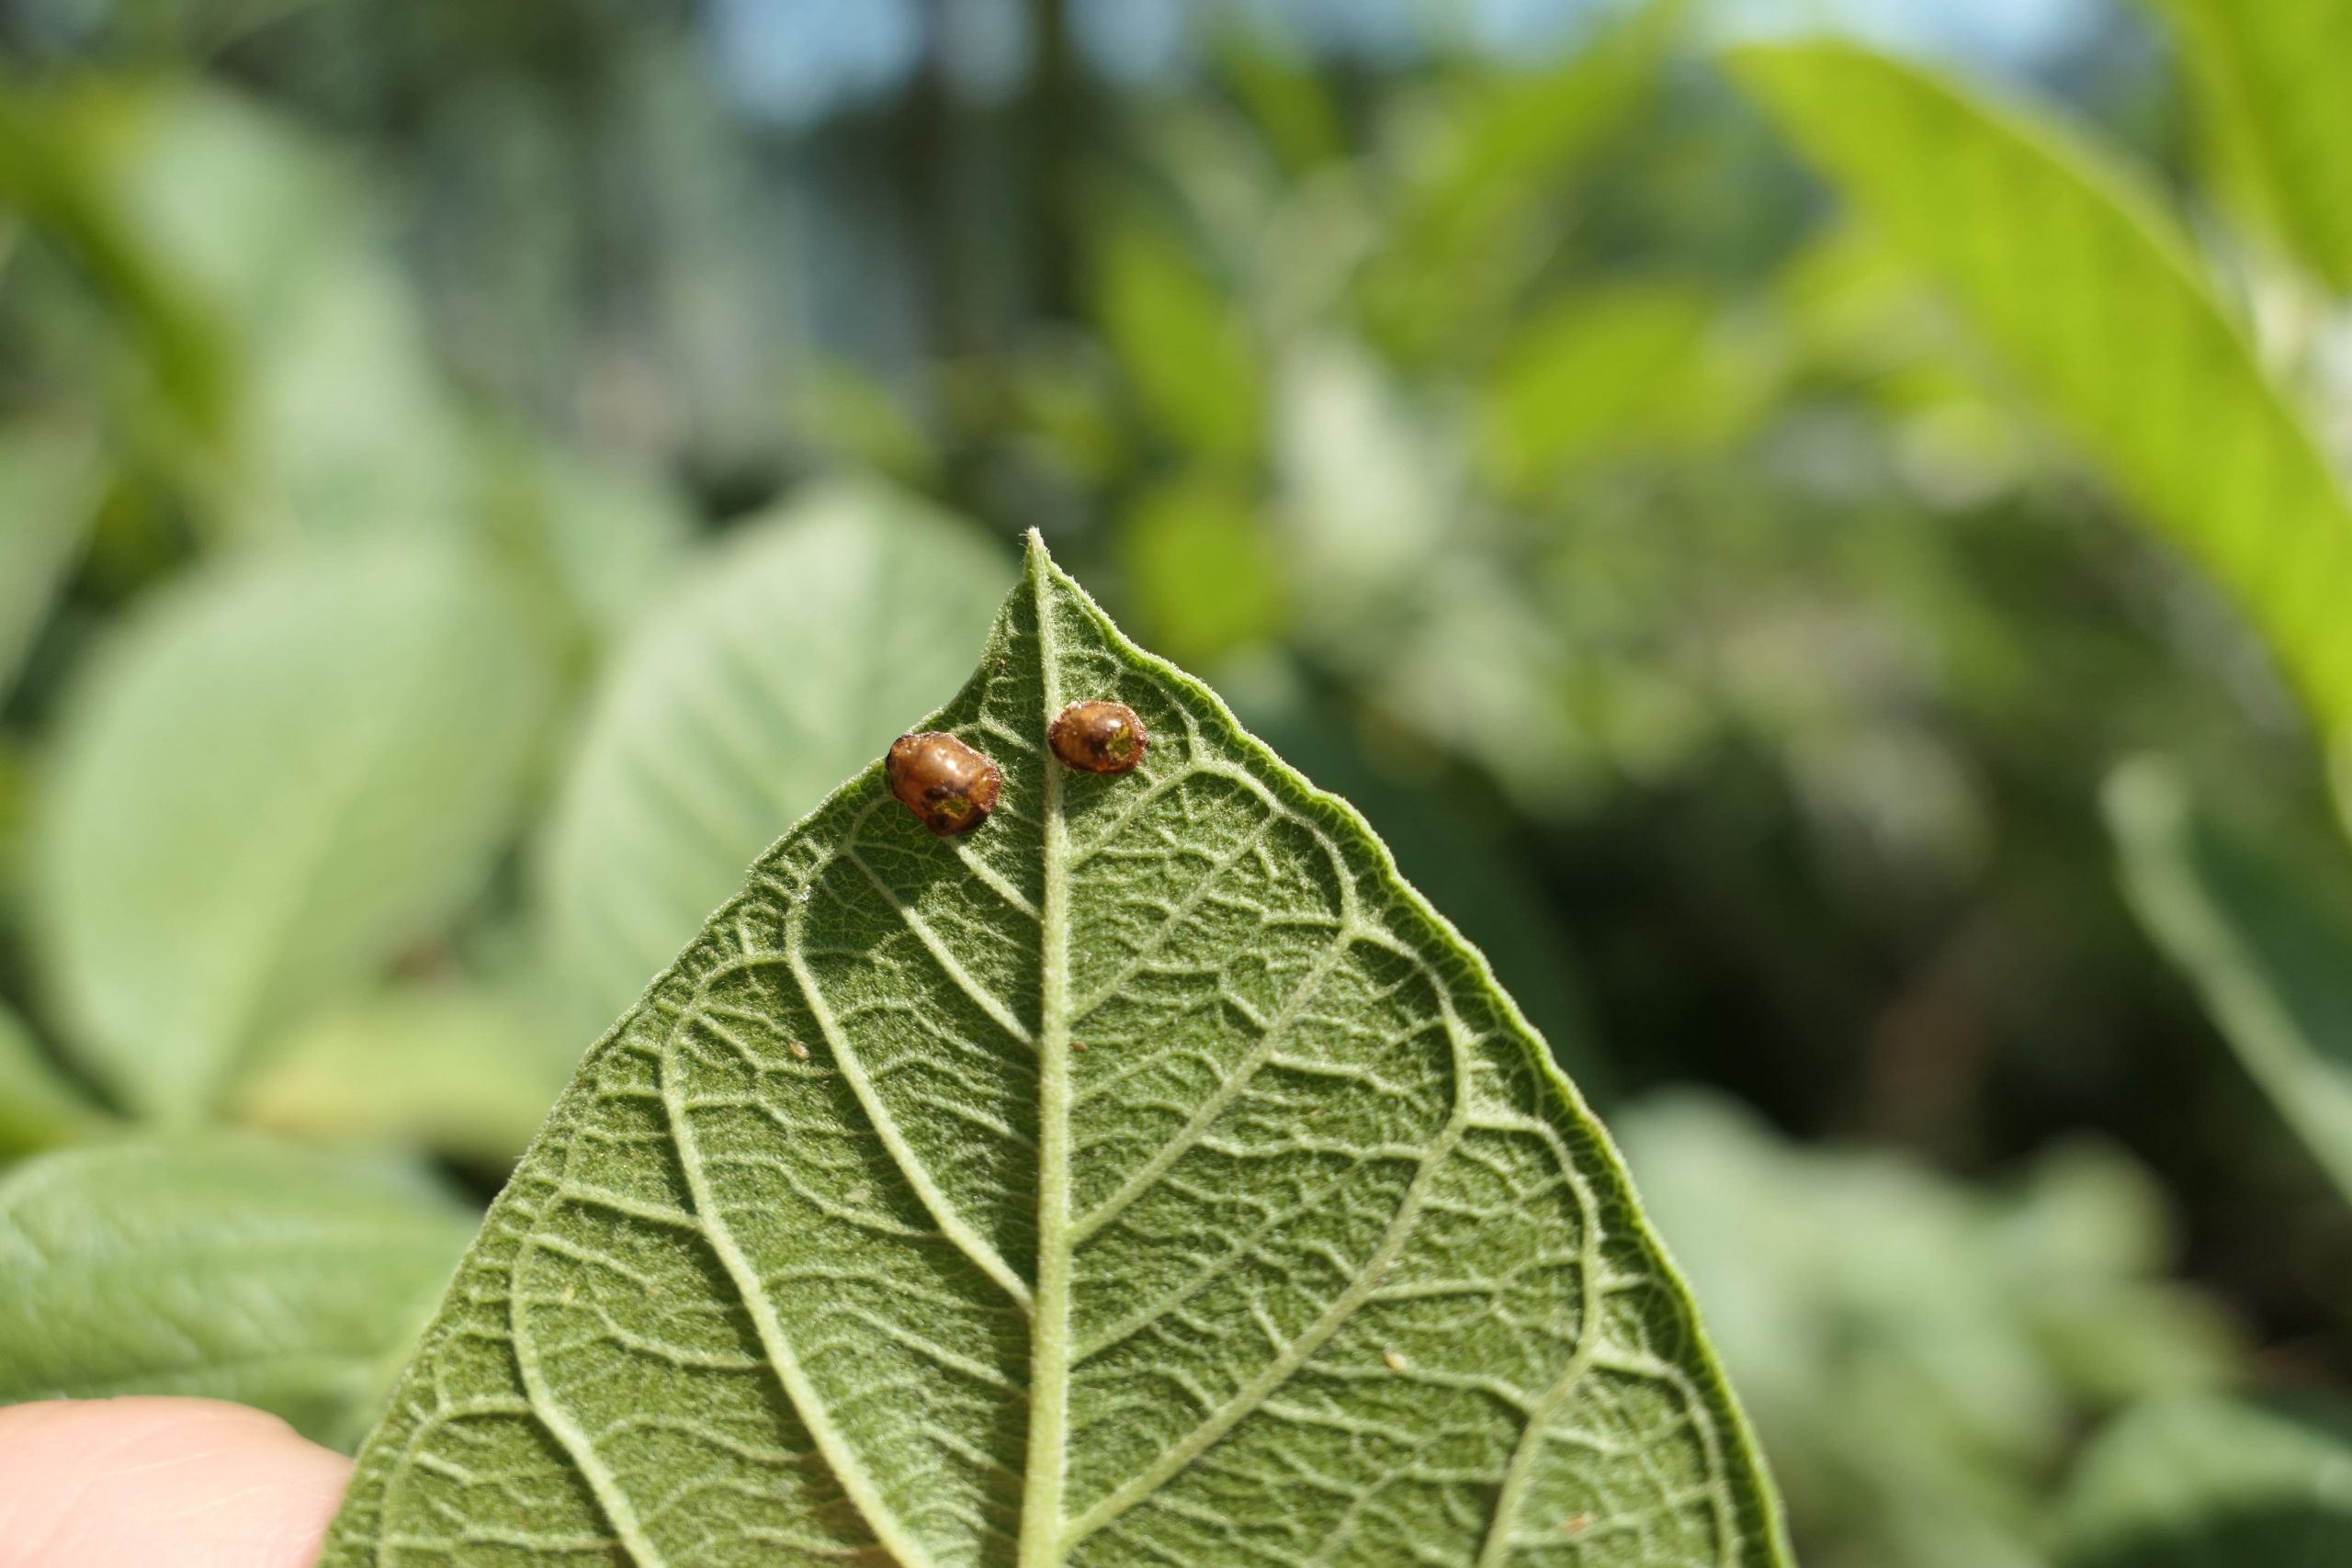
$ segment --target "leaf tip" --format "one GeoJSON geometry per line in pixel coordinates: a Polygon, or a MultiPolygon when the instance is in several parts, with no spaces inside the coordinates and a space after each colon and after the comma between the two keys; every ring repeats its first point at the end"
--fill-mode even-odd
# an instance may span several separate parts
{"type": "Polygon", "coordinates": [[[1067,589],[1077,585],[1054,559],[1040,529],[1034,526],[1024,531],[1022,581],[1026,583],[1052,585],[1067,589]]]}

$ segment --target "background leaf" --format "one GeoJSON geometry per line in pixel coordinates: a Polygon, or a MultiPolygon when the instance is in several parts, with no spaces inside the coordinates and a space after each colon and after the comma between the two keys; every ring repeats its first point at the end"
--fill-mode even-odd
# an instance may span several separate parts
{"type": "Polygon", "coordinates": [[[376,243],[376,216],[345,165],[233,92],[192,87],[141,93],[113,85],[64,98],[49,111],[102,172],[95,195],[148,269],[178,281],[222,353],[232,389],[223,423],[207,457],[217,526],[234,535],[406,533],[454,528],[467,511],[461,434],[435,370],[425,355],[412,299],[376,243]]]}
{"type": "Polygon", "coordinates": [[[203,571],[162,597],[108,649],[65,717],[34,831],[37,925],[69,1043],[130,1110],[187,1121],[211,1109],[243,1052],[313,1002],[376,971],[451,914],[480,887],[514,815],[544,724],[550,680],[523,607],[496,575],[454,552],[403,541],[203,571]]]}
{"type": "Polygon", "coordinates": [[[1722,303],[1702,289],[1656,284],[1586,292],[1525,322],[1497,367],[1483,400],[1481,440],[1485,460],[1501,485],[1523,487],[1577,463],[1646,448],[1678,451],[1727,434],[1760,400],[1757,367],[1747,365],[1724,344],[1722,303]]]}
{"type": "Polygon", "coordinates": [[[1521,288],[1556,246],[1561,220],[1555,193],[1575,187],[1653,93],[1686,8],[1679,0],[1644,0],[1628,14],[1604,23],[1586,48],[1538,69],[1505,71],[1476,85],[1457,84],[1454,113],[1435,118],[1401,172],[1392,224],[1380,254],[1371,257],[1363,292],[1376,334],[1413,357],[1457,342],[1513,333],[1510,312],[1521,288]]]}
{"type": "Polygon", "coordinates": [[[824,492],[749,525],[706,558],[645,620],[611,664],[548,832],[544,883],[556,950],[568,976],[603,1018],[629,1005],[648,976],[667,964],[782,829],[813,807],[831,786],[880,754],[904,722],[954,689],[990,615],[1001,555],[974,530],[882,489],[862,486],[824,492]]]}
{"type": "Polygon", "coordinates": [[[130,1393],[215,1396],[270,1409],[318,1440],[347,1444],[371,1417],[394,1359],[407,1344],[464,1245],[471,1213],[414,1168],[288,1149],[254,1140],[119,1141],[38,1156],[0,1177],[0,1403],[130,1393]]]}
{"type": "Polygon", "coordinates": [[[22,1021],[6,1008],[0,1007],[0,1159],[77,1141],[104,1128],[109,1120],[45,1055],[22,1021]]]}
{"type": "Polygon", "coordinates": [[[1159,229],[1137,220],[1111,230],[1098,263],[1098,309],[1108,342],[1120,357],[1145,411],[1169,439],[1210,457],[1247,460],[1261,444],[1265,417],[1264,375],[1244,321],[1234,310],[1227,294],[1213,286],[1176,240],[1159,229]]]}
{"type": "Polygon", "coordinates": [[[451,979],[412,983],[314,1013],[264,1052],[233,1098],[238,1121],[304,1138],[347,1146],[426,1145],[502,1174],[539,1126],[578,1058],[579,1040],[556,1025],[563,1010],[518,984],[501,989],[451,979]]]}
{"type": "Polygon", "coordinates": [[[101,478],[95,442],[87,431],[70,424],[24,422],[0,432],[0,697],[5,697],[62,580],[77,558],[96,503],[101,478]]]}
{"type": "Polygon", "coordinates": [[[615,642],[662,600],[687,557],[695,528],[679,495],[647,474],[619,463],[590,461],[550,450],[527,448],[513,453],[506,471],[514,530],[589,630],[615,642]]]}
{"type": "Polygon", "coordinates": [[[2341,293],[2352,293],[2352,196],[2337,150],[2352,143],[2352,101],[2340,90],[2344,67],[2352,60],[2352,10],[2336,0],[2267,0],[2251,5],[2227,0],[2151,0],[2173,24],[2178,62],[2196,87],[2199,126],[2219,185],[2246,216],[2341,293]]]}
{"type": "Polygon", "coordinates": [[[2105,794],[2108,818],[2118,846],[2126,893],[2145,931],[2199,989],[2209,1013],[2243,1062],[2346,1196],[2352,1200],[2352,859],[2333,843],[2315,844],[2291,861],[2195,804],[2180,775],[2161,762],[2143,759],[2117,772],[2105,794]]]}
{"type": "Polygon", "coordinates": [[[2235,1568],[2254,1564],[2322,1564],[2352,1556],[2352,1411],[2310,1399],[2256,1401],[2205,1393],[2154,1398],[2129,1412],[2100,1435],[2081,1462],[2064,1507],[2065,1568],[2235,1568]]]}
{"type": "Polygon", "coordinates": [[[324,1559],[344,1568],[395,1541],[416,1554],[617,1551],[643,1562],[764,1553],[886,1555],[897,1562],[1295,1562],[1356,1552],[1491,1567],[1560,1551],[1610,1565],[1785,1564],[1772,1498],[1690,1309],[1601,1134],[1474,953],[1402,882],[1359,818],[1243,735],[1207,688],[1128,645],[1035,544],[967,688],[931,721],[989,750],[1004,770],[1004,804],[977,834],[946,841],[922,832],[868,767],[760,861],[745,887],[591,1055],[493,1212],[362,1461],[324,1559]],[[1038,745],[1048,718],[1076,698],[1125,701],[1155,737],[1145,765],[1126,777],[1064,774],[1038,745]]]}
{"type": "Polygon", "coordinates": [[[2352,736],[2352,618],[2343,615],[2344,583],[2352,582],[2352,512],[2311,434],[2266,376],[2180,233],[2143,185],[2040,114],[1983,103],[1924,71],[1847,45],[1822,43],[1738,51],[1733,71],[1790,136],[1906,256],[1938,280],[2029,390],[2140,512],[2233,594],[2330,736],[2352,736]]]}

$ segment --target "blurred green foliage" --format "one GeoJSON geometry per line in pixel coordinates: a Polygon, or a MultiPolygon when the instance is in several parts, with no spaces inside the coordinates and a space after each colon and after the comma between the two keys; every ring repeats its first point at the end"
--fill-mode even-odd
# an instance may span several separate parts
{"type": "Polygon", "coordinates": [[[2064,1560],[2072,1568],[2222,1568],[2225,1563],[2326,1562],[2352,1549],[2352,1428],[2340,1407],[2295,1399],[2229,1400],[2204,1393],[2151,1397],[2104,1431],[2085,1457],[2063,1508],[2064,1560]]]}
{"type": "MultiPolygon", "coordinates": [[[[956,683],[1020,528],[1035,523],[1141,639],[1200,671],[1307,773],[1356,800],[1620,1126],[1764,1429],[1809,1562],[1903,1567],[2211,1562],[2212,1518],[2286,1508],[2352,1364],[2352,1213],[2329,1194],[2343,962],[2302,916],[2352,896],[2316,759],[2352,732],[2352,521],[2344,492],[2345,96],[2352,10],[2335,0],[2120,6],[2030,87],[1824,43],[1719,53],[1707,6],[1640,6],[1542,59],[1504,60],[1439,33],[1406,55],[1337,58],[1215,7],[1190,68],[1141,81],[1090,66],[1050,3],[1011,87],[978,94],[946,51],[875,98],[786,124],[736,96],[705,8],[149,2],[0,8],[0,1247],[28,1191],[68,1235],[140,1234],[108,1162],[187,1193],[170,1219],[246,1315],[180,1386],[274,1402],[334,1436],[370,1386],[345,1357],[326,1383],[234,1381],[239,1331],[300,1318],[390,1363],[464,1236],[409,1165],[429,1156],[486,1192],[588,1043],[775,835],[956,683]],[[254,1159],[325,1161],[315,1190],[423,1207],[375,1318],[240,1249],[274,1192],[207,1141],[224,1122],[267,1130],[254,1159]],[[2290,1148],[2199,1010],[2199,995],[2319,1159],[2290,1148]],[[2211,1488],[2202,1442],[2256,1426],[2211,1488]]],[[[142,1386],[137,1311],[69,1361],[0,1334],[0,1394],[142,1386]]],[[[0,1268],[0,1321],[58,1284],[0,1268]]]]}
{"type": "Polygon", "coordinates": [[[1662,1229],[1685,1252],[1732,1375],[1773,1443],[1776,1473],[1798,1517],[1814,1520],[1815,1568],[1901,1562],[1976,1568],[2047,1561],[2040,1482],[2061,1466],[2078,1421],[2136,1396],[2211,1383],[2229,1367],[2228,1336],[2210,1309],[2160,1276],[2171,1260],[2160,1195],[2135,1164],[2109,1147],[2062,1145],[2015,1180],[1973,1191],[1886,1152],[1800,1150],[1735,1108],[1685,1092],[1658,1096],[1625,1115],[1616,1128],[1662,1229]]]}

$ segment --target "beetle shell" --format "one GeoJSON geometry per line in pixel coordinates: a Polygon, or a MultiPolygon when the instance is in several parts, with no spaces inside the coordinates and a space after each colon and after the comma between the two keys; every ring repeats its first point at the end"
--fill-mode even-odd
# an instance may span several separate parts
{"type": "Polygon", "coordinates": [[[1068,705],[1051,723],[1048,738],[1053,752],[1066,766],[1099,774],[1124,773],[1141,763],[1149,745],[1148,732],[1136,714],[1125,705],[1110,701],[1089,701],[1068,705]]]}
{"type": "Polygon", "coordinates": [[[967,832],[980,826],[998,805],[1001,792],[1001,772],[993,761],[954,736],[940,731],[904,734],[893,743],[886,758],[886,779],[892,795],[910,810],[933,834],[944,837],[967,832]]]}

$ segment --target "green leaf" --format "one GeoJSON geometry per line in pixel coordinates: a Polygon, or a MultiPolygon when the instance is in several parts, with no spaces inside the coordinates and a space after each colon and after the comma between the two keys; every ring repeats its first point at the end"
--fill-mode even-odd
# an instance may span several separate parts
{"type": "Polygon", "coordinates": [[[1385,239],[1365,265],[1363,293],[1379,337],[1411,358],[1510,331],[1522,289],[1555,258],[1570,206],[1563,200],[1655,93],[1688,7],[1679,0],[1645,0],[1606,24],[1574,55],[1532,71],[1515,61],[1450,82],[1420,120],[1430,131],[1407,148],[1385,239]]]}
{"type": "Polygon", "coordinates": [[[715,550],[636,630],[611,667],[549,831],[543,870],[554,942],[566,973],[604,1019],[634,1002],[646,977],[670,962],[779,831],[886,748],[906,717],[939,702],[967,672],[969,648],[988,625],[1001,553],[971,529],[887,491],[858,486],[825,492],[752,524],[715,550]]]}
{"type": "Polygon", "coordinates": [[[1159,641],[1190,662],[1207,663],[1278,638],[1288,618],[1280,555],[1250,488],[1210,473],[1194,471],[1143,492],[1128,514],[1122,536],[1126,571],[1139,616],[1159,641]]]}
{"type": "Polygon", "coordinates": [[[2102,1433],[2083,1459],[2064,1505],[2065,1568],[2245,1568],[2249,1565],[2321,1564],[2352,1561],[2352,1411],[2311,1401],[2257,1401],[2185,1393],[2152,1400],[2132,1409],[2102,1433]]]}
{"type": "Polygon", "coordinates": [[[2352,100],[2341,89],[2346,72],[2352,67],[2352,9],[2338,0],[2151,0],[2175,26],[2177,57],[2196,89],[2200,132],[2219,183],[2243,211],[2341,293],[2352,292],[2352,187],[2346,184],[2340,149],[2352,144],[2352,100]]]}
{"type": "Polygon", "coordinates": [[[0,1159],[79,1141],[106,1128],[108,1119],[45,1055],[28,1030],[14,1013],[0,1006],[0,1159]]]}
{"type": "Polygon", "coordinates": [[[1143,221],[1129,221],[1109,231],[1097,266],[1097,310],[1112,347],[1130,378],[1143,410],[1170,438],[1205,457],[1246,459],[1257,449],[1265,423],[1264,374],[1236,301],[1199,267],[1173,237],[1143,221]]]}
{"type": "Polygon", "coordinates": [[[337,1145],[422,1145],[502,1171],[518,1156],[543,1120],[575,1064],[577,1040],[552,1032],[548,1020],[561,1010],[532,1004],[525,994],[442,980],[397,987],[378,997],[344,1002],[311,1017],[266,1052],[237,1092],[231,1110],[240,1122],[337,1145]]]}
{"type": "Polygon", "coordinates": [[[163,595],[118,637],[66,713],[33,832],[36,927],[70,1044],[129,1109],[152,1116],[193,1120],[211,1110],[246,1050],[314,1003],[368,977],[451,915],[480,886],[509,827],[543,724],[550,677],[514,598],[482,562],[408,540],[209,570],[163,595]]]}
{"type": "Polygon", "coordinates": [[[1295,178],[1344,159],[1349,150],[1345,117],[1329,77],[1313,57],[1272,35],[1272,29],[1261,27],[1255,30],[1231,28],[1216,40],[1216,55],[1218,66],[1236,100],[1289,175],[1295,178]]]}
{"type": "Polygon", "coordinates": [[[219,523],[247,534],[401,532],[448,528],[465,515],[468,501],[459,423],[424,347],[426,333],[357,182],[296,128],[240,96],[183,80],[102,86],[63,96],[55,112],[92,153],[90,203],[117,218],[143,265],[201,309],[208,333],[221,346],[235,393],[216,453],[219,523]]]}
{"type": "Polygon", "coordinates": [[[2183,780],[2165,764],[2143,760],[2118,771],[2106,789],[2106,812],[2120,852],[2124,888],[2143,927],[2197,987],[2223,1036],[2348,1200],[2352,1198],[2352,861],[2333,844],[2290,861],[2194,803],[2183,780]]]}
{"type": "Polygon", "coordinates": [[[153,73],[112,79],[82,73],[54,87],[0,86],[0,192],[89,279],[139,373],[93,378],[119,425],[175,476],[200,521],[223,536],[415,531],[462,522],[469,503],[463,427],[425,348],[422,322],[354,178],[288,126],[234,93],[153,73]]]}
{"type": "Polygon", "coordinates": [[[100,473],[94,439],[87,431],[72,426],[24,423],[0,432],[0,696],[6,696],[58,589],[77,558],[98,496],[100,473]]]}
{"type": "Polygon", "coordinates": [[[1736,74],[1887,238],[1939,283],[2023,383],[2146,519],[2219,581],[2240,603],[2329,735],[2352,739],[2352,618],[2342,610],[2352,570],[2352,512],[2310,432],[2267,378],[2178,231],[2145,185],[2040,114],[1982,103],[1918,69],[1840,44],[1744,50],[1734,57],[1736,74]]]}
{"type": "Polygon", "coordinates": [[[376,1412],[390,1361],[408,1344],[464,1246],[470,1212],[413,1167],[289,1150],[250,1139],[118,1141],[39,1156],[0,1177],[0,1402],[133,1393],[219,1396],[274,1411],[319,1440],[348,1442],[376,1412]]]}
{"type": "Polygon", "coordinates": [[[1597,1048],[1581,988],[1575,942],[1519,845],[1508,841],[1483,796],[1460,799],[1377,755],[1345,713],[1317,698],[1298,672],[1271,662],[1240,671],[1247,698],[1234,704],[1256,733],[1327,789],[1343,795],[1382,839],[1401,872],[1482,953],[1525,1017],[1538,1030],[1589,1103],[1605,1111],[1613,1096],[1610,1066],[1597,1048]]]}
{"type": "Polygon", "coordinates": [[[1760,365],[1724,344],[1721,304],[1701,289],[1647,282],[1583,291],[1534,318],[1503,356],[1485,393],[1481,434],[1487,465],[1501,483],[1523,487],[1576,464],[1623,451],[1680,450],[1736,430],[1761,386],[1760,365]]]}
{"type": "Polygon", "coordinates": [[[616,641],[654,605],[686,558],[695,526],[679,495],[649,473],[617,461],[590,459],[517,438],[505,443],[495,474],[502,486],[497,528],[539,572],[574,617],[598,642],[616,641]]]}
{"type": "MultiPolygon", "coordinates": [[[[120,164],[146,140],[125,122],[125,93],[84,87],[51,91],[15,80],[0,85],[0,200],[26,219],[28,229],[59,247],[106,301],[126,346],[143,361],[146,378],[188,437],[209,441],[221,434],[233,395],[230,356],[214,321],[189,289],[183,269],[142,235],[118,187],[120,164]]],[[[214,224],[213,235],[240,232],[241,223],[214,224]]]]}
{"type": "Polygon", "coordinates": [[[659,1563],[858,1558],[902,1564],[1536,1562],[1573,1552],[1587,1564],[1786,1563],[1769,1487],[1690,1306],[1604,1136],[1476,957],[1402,882],[1359,818],[1243,734],[1204,686],[1126,643],[1035,544],[967,688],[934,717],[1002,765],[1003,805],[969,838],[929,838],[866,768],[757,863],[746,886],[592,1054],[494,1210],[359,1465],[324,1562],[525,1562],[560,1551],[659,1563]],[[1129,776],[1068,775],[1042,755],[1048,718],[1077,698],[1125,701],[1157,737],[1144,767],[1129,776]]]}

